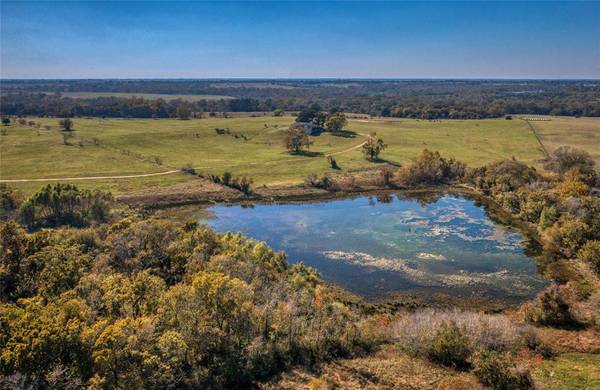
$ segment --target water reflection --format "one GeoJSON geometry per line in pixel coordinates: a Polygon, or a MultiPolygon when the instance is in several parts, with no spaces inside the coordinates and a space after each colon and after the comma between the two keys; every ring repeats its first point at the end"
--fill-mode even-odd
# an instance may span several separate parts
{"type": "Polygon", "coordinates": [[[502,224],[478,202],[462,195],[442,193],[397,194],[385,193],[374,196],[363,196],[349,199],[297,204],[257,204],[253,206],[214,206],[209,209],[216,217],[205,222],[219,231],[238,231],[286,252],[291,262],[302,261],[317,268],[325,279],[335,282],[352,291],[367,296],[375,296],[398,292],[406,293],[415,292],[430,294],[442,293],[458,296],[482,296],[518,301],[531,297],[546,284],[536,271],[535,261],[530,255],[535,250],[519,231],[502,224]]]}

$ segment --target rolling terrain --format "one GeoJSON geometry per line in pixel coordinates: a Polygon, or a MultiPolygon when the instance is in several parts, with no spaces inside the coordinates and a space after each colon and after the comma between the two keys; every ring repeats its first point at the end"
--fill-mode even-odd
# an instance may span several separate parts
{"type": "MultiPolygon", "coordinates": [[[[75,118],[71,137],[66,138],[55,118],[30,118],[27,125],[15,123],[5,127],[0,138],[2,154],[0,180],[21,182],[10,183],[28,194],[44,184],[44,179],[78,182],[82,187],[102,187],[119,194],[156,187],[165,187],[189,181],[193,178],[180,172],[181,167],[190,166],[202,174],[221,174],[226,172],[251,178],[256,186],[287,186],[301,183],[310,174],[334,174],[379,168],[385,164],[400,165],[408,163],[423,149],[439,150],[444,156],[458,158],[471,166],[481,166],[490,162],[512,157],[540,168],[544,152],[527,121],[517,119],[511,121],[502,119],[429,121],[405,119],[352,119],[341,135],[324,134],[311,138],[312,144],[306,154],[290,155],[283,147],[284,130],[293,122],[293,117],[247,117],[176,120],[75,118]],[[366,161],[359,148],[369,133],[375,133],[389,145],[378,162],[366,161]],[[325,158],[332,154],[341,169],[332,169],[325,158]],[[226,130],[226,134],[218,134],[216,128],[226,130]]],[[[563,144],[585,149],[597,159],[600,155],[600,142],[590,142],[600,136],[600,122],[592,118],[553,118],[549,121],[531,122],[545,148],[551,150],[563,144]]]]}

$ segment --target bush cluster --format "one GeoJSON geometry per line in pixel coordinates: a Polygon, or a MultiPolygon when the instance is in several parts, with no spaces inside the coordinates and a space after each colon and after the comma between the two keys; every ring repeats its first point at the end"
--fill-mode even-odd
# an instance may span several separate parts
{"type": "Polygon", "coordinates": [[[532,389],[532,381],[528,369],[517,364],[515,358],[517,351],[525,349],[548,356],[553,352],[539,339],[536,329],[528,325],[518,325],[507,317],[500,315],[489,315],[469,312],[426,309],[402,316],[392,324],[392,339],[403,349],[415,356],[427,359],[434,363],[461,370],[472,370],[483,384],[495,389],[532,389]]]}
{"type": "Polygon", "coordinates": [[[111,194],[98,190],[93,191],[82,189],[70,184],[58,183],[54,185],[47,184],[41,190],[25,200],[20,206],[19,212],[22,223],[30,229],[68,225],[80,227],[89,225],[93,223],[101,223],[109,221],[110,207],[113,200],[111,194]]]}
{"type": "Polygon", "coordinates": [[[394,179],[398,184],[407,186],[424,185],[434,185],[450,183],[459,179],[464,175],[466,165],[458,160],[442,158],[438,151],[434,152],[424,149],[414,163],[400,168],[396,171],[394,179]]]}
{"type": "Polygon", "coordinates": [[[238,177],[234,177],[230,172],[226,172],[221,175],[222,176],[209,174],[208,178],[215,183],[223,185],[232,188],[236,189],[242,192],[246,195],[252,194],[252,179],[245,177],[247,176],[238,177]]]}

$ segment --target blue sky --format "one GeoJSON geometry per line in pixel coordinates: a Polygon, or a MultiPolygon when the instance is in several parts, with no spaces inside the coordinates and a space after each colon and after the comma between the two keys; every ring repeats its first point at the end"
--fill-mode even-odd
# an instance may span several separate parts
{"type": "Polygon", "coordinates": [[[1,1],[1,59],[0,77],[5,78],[194,78],[257,77],[447,78],[600,78],[600,2],[466,2],[245,2],[241,3],[159,2],[19,2],[1,1]]]}

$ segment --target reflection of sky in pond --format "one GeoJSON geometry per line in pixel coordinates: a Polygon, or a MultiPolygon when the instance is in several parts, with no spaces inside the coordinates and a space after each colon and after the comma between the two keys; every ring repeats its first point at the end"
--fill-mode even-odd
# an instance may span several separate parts
{"type": "Polygon", "coordinates": [[[336,282],[352,291],[366,295],[378,295],[396,291],[400,292],[423,291],[457,294],[473,294],[519,300],[534,294],[545,284],[536,273],[535,261],[524,254],[522,245],[523,237],[519,232],[496,224],[489,219],[483,209],[470,200],[459,196],[446,195],[424,206],[415,200],[394,199],[389,203],[378,203],[367,197],[303,204],[256,205],[250,208],[238,206],[215,206],[210,208],[216,217],[205,222],[219,231],[238,231],[258,240],[265,241],[276,250],[285,250],[291,262],[302,261],[319,269],[325,279],[336,282]]]}

